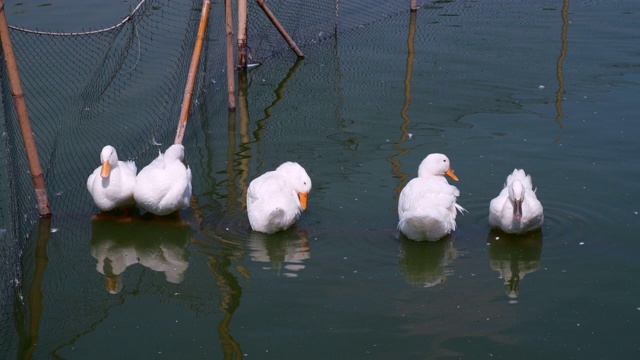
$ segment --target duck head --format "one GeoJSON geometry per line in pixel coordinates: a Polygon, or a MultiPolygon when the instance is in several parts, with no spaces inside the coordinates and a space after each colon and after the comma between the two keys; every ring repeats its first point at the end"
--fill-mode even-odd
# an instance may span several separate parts
{"type": "Polygon", "coordinates": [[[449,159],[446,155],[438,153],[432,153],[427,156],[421,163],[418,170],[418,176],[421,177],[435,175],[448,175],[452,180],[458,181],[457,176],[453,172],[451,168],[449,159]]]}

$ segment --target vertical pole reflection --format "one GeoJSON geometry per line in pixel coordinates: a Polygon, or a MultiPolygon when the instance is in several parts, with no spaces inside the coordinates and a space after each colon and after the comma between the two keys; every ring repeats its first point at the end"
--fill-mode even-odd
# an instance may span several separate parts
{"type": "Polygon", "coordinates": [[[238,186],[240,190],[240,194],[238,196],[238,201],[242,208],[246,208],[246,196],[248,187],[249,167],[249,162],[250,156],[247,154],[250,148],[248,145],[250,141],[249,134],[249,117],[247,93],[248,89],[247,75],[246,71],[241,71],[238,78],[239,84],[238,98],[239,124],[240,148],[237,154],[237,163],[236,165],[239,171],[239,175],[238,186]]]}
{"type": "Polygon", "coordinates": [[[567,41],[568,17],[569,0],[563,0],[563,6],[561,12],[562,21],[561,36],[561,50],[557,62],[557,73],[556,73],[559,85],[556,95],[556,105],[557,115],[555,121],[562,129],[565,125],[560,121],[563,116],[562,105],[562,100],[564,89],[563,64],[564,58],[565,60],[568,45],[567,41]]]}
{"type": "Polygon", "coordinates": [[[402,134],[399,140],[395,142],[393,148],[400,151],[387,159],[392,165],[392,174],[401,180],[396,187],[397,198],[408,179],[408,175],[400,170],[402,164],[396,158],[408,152],[409,148],[404,148],[400,146],[402,142],[406,140],[409,135],[407,128],[411,123],[411,120],[407,113],[410,105],[411,97],[411,82],[412,70],[415,57],[415,52],[414,41],[416,30],[416,20],[417,12],[412,10],[409,14],[409,28],[407,40],[407,54],[405,78],[404,83],[405,87],[404,96],[405,100],[400,113],[403,121],[400,127],[402,134]]]}
{"type": "Polygon", "coordinates": [[[226,174],[229,176],[227,186],[228,193],[226,210],[230,212],[234,211],[237,207],[235,201],[237,197],[235,182],[236,173],[234,169],[234,158],[236,142],[236,114],[234,110],[229,110],[228,115],[228,144],[226,164],[226,174]]]}
{"type": "Polygon", "coordinates": [[[265,127],[263,123],[272,116],[271,111],[284,97],[283,92],[288,82],[293,76],[302,63],[302,58],[297,58],[295,62],[286,75],[278,85],[274,91],[275,97],[271,104],[264,109],[265,116],[256,122],[257,126],[256,130],[253,134],[256,141],[260,141],[262,131],[265,127]]]}
{"type": "Polygon", "coordinates": [[[51,231],[51,218],[40,218],[37,234],[35,256],[35,271],[33,280],[29,288],[29,297],[28,301],[29,313],[29,320],[28,337],[23,349],[24,355],[18,357],[26,360],[31,359],[34,351],[37,346],[38,340],[39,325],[42,311],[43,298],[41,288],[46,268],[48,264],[47,245],[51,231]]]}
{"type": "MultiPolygon", "coordinates": [[[[240,359],[244,357],[239,343],[232,337],[230,329],[230,324],[234,313],[239,306],[242,293],[242,289],[237,278],[229,269],[231,265],[231,258],[226,250],[223,256],[219,257],[211,257],[208,265],[215,275],[217,279],[216,284],[221,293],[220,309],[223,315],[222,319],[218,325],[217,329],[220,343],[224,355],[223,359],[240,359]]],[[[245,271],[240,270],[241,275],[245,273],[245,271]]]]}

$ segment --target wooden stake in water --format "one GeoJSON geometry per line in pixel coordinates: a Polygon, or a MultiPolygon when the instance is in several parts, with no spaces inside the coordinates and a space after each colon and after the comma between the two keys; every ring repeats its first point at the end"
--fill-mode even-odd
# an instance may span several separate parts
{"type": "Polygon", "coordinates": [[[276,28],[281,35],[289,45],[290,47],[296,54],[300,58],[304,58],[303,54],[296,44],[276,18],[274,14],[272,13],[263,0],[256,0],[257,3],[265,13],[269,19],[276,28]]]}
{"type": "Polygon", "coordinates": [[[226,63],[228,102],[228,109],[235,109],[235,79],[234,64],[233,41],[233,25],[232,4],[232,0],[225,0],[225,10],[226,44],[226,63]]]}
{"type": "Polygon", "coordinates": [[[247,65],[247,0],[238,0],[238,37],[237,41],[238,47],[238,68],[245,69],[247,65]]]}
{"type": "Polygon", "coordinates": [[[4,9],[4,2],[0,0],[0,39],[5,60],[13,99],[28,160],[34,186],[39,213],[41,217],[51,217],[50,207],[46,191],[44,178],[37,151],[28,114],[24,93],[22,89],[17,64],[10,37],[4,9]]]}
{"type": "Polygon", "coordinates": [[[173,144],[181,144],[183,139],[190,107],[192,95],[199,62],[206,30],[210,6],[210,0],[203,0],[200,21],[189,71],[184,93],[180,117],[175,139],[173,144]]]}

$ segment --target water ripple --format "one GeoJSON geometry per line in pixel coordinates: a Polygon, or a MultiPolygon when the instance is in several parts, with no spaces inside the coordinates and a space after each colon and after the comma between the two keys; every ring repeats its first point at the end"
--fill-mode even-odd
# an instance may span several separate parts
{"type": "Polygon", "coordinates": [[[226,249],[221,251],[235,251],[237,256],[239,251],[246,254],[252,262],[262,263],[262,269],[275,271],[277,275],[289,277],[297,277],[297,272],[305,268],[303,262],[311,257],[307,232],[298,229],[295,225],[290,229],[273,234],[265,234],[253,231],[250,226],[248,219],[244,211],[232,211],[220,217],[214,217],[210,220],[203,222],[202,226],[207,237],[219,245],[224,244],[226,249]]]}

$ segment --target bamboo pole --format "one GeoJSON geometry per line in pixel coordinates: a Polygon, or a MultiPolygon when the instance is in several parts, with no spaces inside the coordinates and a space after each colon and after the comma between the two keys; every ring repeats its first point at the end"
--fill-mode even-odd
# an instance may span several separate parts
{"type": "Polygon", "coordinates": [[[238,45],[238,68],[245,69],[247,65],[247,0],[238,0],[238,37],[237,41],[238,45]]]}
{"type": "Polygon", "coordinates": [[[235,81],[233,51],[233,25],[232,4],[232,0],[225,0],[225,11],[226,33],[226,44],[227,80],[228,102],[228,109],[235,109],[235,81]]]}
{"type": "Polygon", "coordinates": [[[199,62],[206,30],[210,6],[210,0],[203,0],[200,21],[189,71],[184,93],[180,116],[179,122],[175,137],[174,144],[181,144],[184,136],[193,90],[199,62]]]}
{"type": "Polygon", "coordinates": [[[6,64],[14,104],[18,118],[25,149],[27,156],[35,192],[39,213],[41,217],[50,217],[51,213],[42,169],[39,161],[36,144],[34,138],[29,118],[25,99],[25,95],[22,89],[18,68],[10,37],[4,9],[4,1],[0,0],[0,40],[6,64]]]}
{"type": "Polygon", "coordinates": [[[289,45],[290,47],[296,54],[300,58],[304,58],[303,54],[293,40],[279,22],[274,15],[267,6],[263,0],[256,0],[257,4],[258,4],[281,35],[289,45]]]}
{"type": "Polygon", "coordinates": [[[410,10],[413,12],[417,11],[417,0],[410,0],[410,10]]]}

